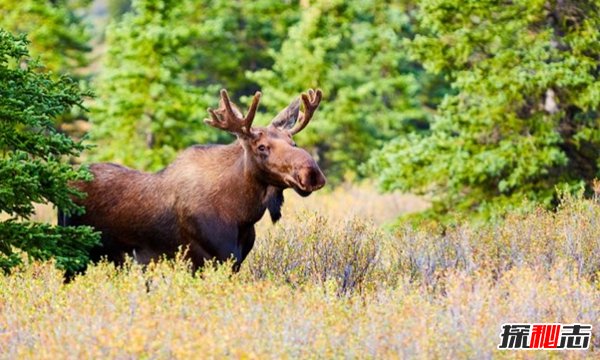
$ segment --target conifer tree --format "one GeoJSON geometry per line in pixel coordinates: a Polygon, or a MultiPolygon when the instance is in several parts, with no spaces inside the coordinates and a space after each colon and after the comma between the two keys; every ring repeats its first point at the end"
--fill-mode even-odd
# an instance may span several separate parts
{"type": "Polygon", "coordinates": [[[244,2],[195,0],[173,1],[169,0],[153,1],[138,0],[132,2],[132,9],[108,27],[106,36],[108,51],[103,71],[97,82],[98,102],[94,108],[92,134],[98,145],[95,159],[113,161],[148,170],[158,170],[170,162],[180,150],[192,144],[231,141],[230,136],[206,126],[202,122],[208,106],[216,106],[219,88],[227,88],[234,98],[253,93],[259,86],[247,76],[246,71],[270,67],[272,60],[268,55],[269,49],[279,46],[293,17],[293,9],[298,6],[267,0],[244,2]]]}
{"type": "Polygon", "coordinates": [[[74,169],[64,157],[76,157],[86,147],[54,129],[53,118],[75,107],[81,107],[83,94],[73,81],[65,77],[57,79],[42,71],[40,65],[29,57],[26,39],[22,36],[17,38],[0,28],[0,213],[4,214],[0,225],[0,269],[7,270],[21,262],[21,254],[27,254],[30,258],[44,260],[55,257],[57,266],[65,270],[76,271],[87,264],[87,252],[99,240],[97,235],[88,227],[59,227],[48,224],[34,223],[29,220],[34,211],[33,203],[51,203],[67,214],[80,212],[84,210],[73,203],[72,196],[82,195],[67,185],[69,181],[90,179],[90,173],[84,168],[74,169]]]}

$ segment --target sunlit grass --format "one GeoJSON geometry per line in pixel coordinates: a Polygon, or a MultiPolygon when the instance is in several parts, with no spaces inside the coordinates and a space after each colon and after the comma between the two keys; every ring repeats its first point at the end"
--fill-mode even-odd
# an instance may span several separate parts
{"type": "Polygon", "coordinates": [[[397,192],[382,194],[377,191],[374,186],[368,183],[358,184],[344,184],[335,188],[331,191],[317,191],[307,198],[301,198],[291,190],[285,191],[284,216],[283,221],[289,220],[286,214],[296,216],[304,211],[316,212],[331,220],[340,220],[354,218],[367,219],[377,225],[387,224],[392,222],[401,214],[416,212],[428,209],[429,203],[422,198],[409,194],[402,194],[397,192]]]}
{"type": "Polygon", "coordinates": [[[394,234],[380,229],[366,212],[335,216],[338,210],[348,208],[326,196],[320,199],[317,212],[292,206],[297,202],[314,200],[290,198],[282,221],[275,226],[261,222],[255,247],[237,275],[229,271],[230,265],[207,267],[201,274],[191,275],[184,260],[153,264],[145,270],[133,263],[120,270],[105,262],[89,268],[86,274],[65,285],[61,273],[50,264],[32,264],[0,278],[0,358],[279,358],[470,358],[577,357],[596,358],[600,342],[600,204],[591,200],[567,199],[557,213],[540,210],[528,214],[510,217],[504,222],[475,228],[467,225],[447,229],[443,235],[427,229],[398,229],[394,234]],[[537,322],[591,323],[595,328],[590,352],[501,352],[497,349],[501,324],[508,322],[537,322]]]}

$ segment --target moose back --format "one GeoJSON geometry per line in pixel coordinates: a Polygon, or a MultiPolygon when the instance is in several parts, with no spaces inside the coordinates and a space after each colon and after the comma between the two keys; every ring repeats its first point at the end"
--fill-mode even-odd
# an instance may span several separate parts
{"type": "Polygon", "coordinates": [[[280,218],[284,189],[292,188],[303,197],[325,186],[326,179],[318,165],[308,152],[296,146],[292,137],[306,127],[321,101],[322,93],[318,90],[303,94],[277,115],[268,127],[252,127],[261,94],[256,93],[246,116],[231,102],[226,91],[222,89],[220,104],[218,110],[208,109],[211,118],[204,120],[209,125],[236,135],[237,141],[228,145],[206,145],[192,146],[181,153],[172,164],[157,173],[146,173],[109,163],[92,164],[90,168],[94,176],[93,181],[74,183],[75,187],[88,195],[76,201],[86,209],[85,215],[76,216],[59,215],[59,225],[90,225],[101,232],[101,245],[91,251],[91,260],[96,261],[105,256],[111,261],[121,263],[128,254],[144,265],[164,255],[173,256],[180,247],[187,249],[187,256],[196,270],[208,259],[223,261],[233,258],[236,271],[252,248],[255,240],[255,224],[268,210],[274,223],[280,218]],[[300,112],[300,97],[305,110],[300,112]]]}

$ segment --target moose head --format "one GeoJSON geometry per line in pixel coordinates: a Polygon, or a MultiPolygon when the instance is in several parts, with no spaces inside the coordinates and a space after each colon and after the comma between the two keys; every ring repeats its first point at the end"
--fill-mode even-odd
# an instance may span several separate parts
{"type": "Polygon", "coordinates": [[[275,117],[267,127],[253,127],[252,125],[261,95],[260,91],[255,94],[246,116],[242,114],[238,107],[230,101],[227,91],[223,89],[221,92],[220,107],[216,110],[209,108],[210,119],[205,119],[206,123],[216,128],[227,131],[237,136],[245,151],[246,163],[250,165],[252,171],[257,178],[266,184],[283,189],[292,187],[300,196],[307,196],[324,186],[326,182],[326,178],[314,160],[307,151],[296,146],[293,136],[303,130],[307,125],[318,107],[322,97],[322,90],[309,90],[307,94],[302,94],[301,99],[304,106],[304,112],[300,112],[300,99],[295,100],[275,117]]]}

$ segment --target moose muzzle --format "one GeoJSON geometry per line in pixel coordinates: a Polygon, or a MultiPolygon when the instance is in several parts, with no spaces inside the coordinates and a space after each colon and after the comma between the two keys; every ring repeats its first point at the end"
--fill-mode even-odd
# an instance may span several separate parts
{"type": "Polygon", "coordinates": [[[308,164],[300,168],[297,172],[295,177],[296,182],[296,186],[294,188],[298,194],[304,197],[308,196],[314,191],[321,189],[326,183],[326,179],[320,168],[313,161],[313,164],[308,164]]]}

